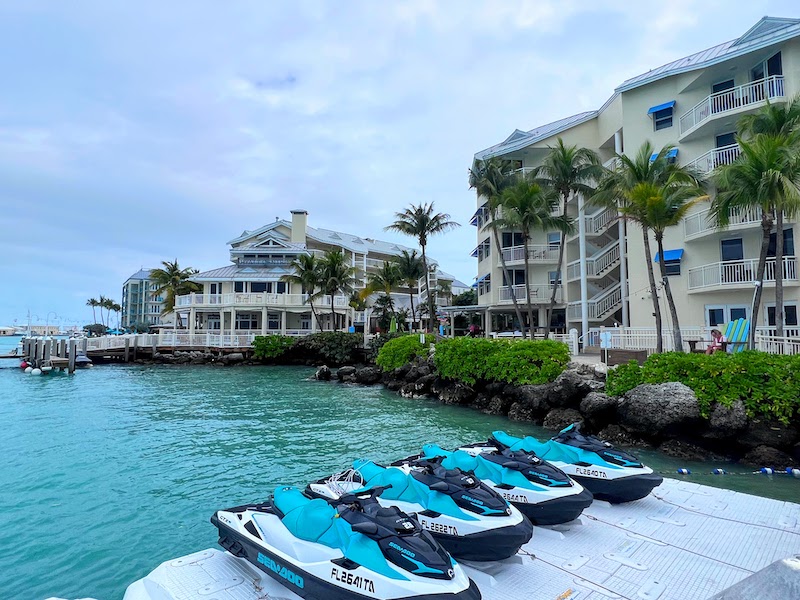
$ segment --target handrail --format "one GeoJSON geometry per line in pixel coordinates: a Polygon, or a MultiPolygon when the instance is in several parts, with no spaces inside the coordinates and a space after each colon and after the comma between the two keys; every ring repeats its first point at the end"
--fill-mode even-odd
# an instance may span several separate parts
{"type": "Polygon", "coordinates": [[[690,162],[687,166],[695,170],[702,175],[708,174],[719,166],[731,164],[740,154],[740,148],[738,142],[730,145],[712,149],[690,162]]]}
{"type": "MultiPolygon", "coordinates": [[[[593,277],[598,275],[614,265],[619,261],[620,255],[620,248],[618,240],[614,240],[601,249],[590,258],[587,259],[587,277],[593,277]]],[[[580,260],[572,261],[567,265],[567,279],[570,281],[575,280],[580,278],[580,260]]]]}
{"type": "MultiPolygon", "coordinates": [[[[716,262],[689,269],[687,286],[689,290],[720,286],[745,285],[751,284],[755,280],[758,263],[758,259],[745,259],[741,260],[716,262]]],[[[783,280],[798,281],[796,260],[795,256],[784,256],[783,261],[783,280]]],[[[764,282],[775,282],[776,260],[773,258],[766,261],[764,276],[764,282]]]]}

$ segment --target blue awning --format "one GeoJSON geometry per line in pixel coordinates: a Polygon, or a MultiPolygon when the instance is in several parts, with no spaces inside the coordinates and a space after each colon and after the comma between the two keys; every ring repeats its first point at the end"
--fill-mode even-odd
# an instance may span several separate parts
{"type": "MultiPolygon", "coordinates": [[[[664,250],[664,258],[666,262],[675,261],[680,261],[685,250],[681,249],[676,249],[672,250],[664,250]]],[[[660,253],[656,253],[654,260],[654,262],[658,263],[660,259],[660,253]]]]}
{"type": "Polygon", "coordinates": [[[674,100],[658,105],[654,106],[649,109],[647,114],[650,115],[656,112],[667,109],[673,108],[676,103],[674,100]]]}
{"type": "MultiPolygon", "coordinates": [[[[667,159],[673,158],[673,159],[677,157],[678,153],[678,148],[672,148],[667,152],[666,157],[667,159]]],[[[654,152],[650,157],[650,162],[651,162],[655,161],[659,153],[660,152],[654,152]]]]}
{"type": "Polygon", "coordinates": [[[472,287],[477,287],[479,283],[480,283],[488,278],[489,280],[491,276],[491,274],[487,274],[477,279],[472,285],[472,287]]]}

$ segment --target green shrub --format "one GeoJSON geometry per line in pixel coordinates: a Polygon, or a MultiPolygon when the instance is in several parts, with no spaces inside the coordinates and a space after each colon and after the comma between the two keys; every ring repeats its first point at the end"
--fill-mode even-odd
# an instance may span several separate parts
{"type": "Polygon", "coordinates": [[[532,341],[526,340],[516,341],[461,337],[442,341],[436,344],[435,363],[440,375],[445,378],[474,384],[478,381],[489,381],[519,384],[531,384],[546,383],[553,380],[564,371],[569,360],[569,349],[565,344],[550,340],[532,341]]]}
{"type": "Polygon", "coordinates": [[[435,339],[433,335],[429,334],[425,335],[425,344],[420,343],[420,336],[417,334],[408,334],[386,341],[380,349],[376,358],[376,364],[384,370],[387,371],[393,370],[406,364],[416,357],[427,355],[428,349],[435,339]]]}
{"type": "Polygon", "coordinates": [[[367,359],[371,362],[375,362],[377,358],[378,354],[381,349],[388,341],[409,335],[408,332],[390,332],[385,333],[380,333],[376,335],[369,341],[367,349],[367,359]]]}
{"type": "Polygon", "coordinates": [[[267,336],[256,336],[253,341],[254,351],[254,357],[258,359],[272,359],[277,358],[283,355],[294,346],[296,339],[291,337],[278,335],[269,335],[267,336]]]}
{"type": "Polygon", "coordinates": [[[362,334],[341,332],[320,332],[298,339],[293,348],[293,353],[303,358],[319,360],[334,365],[339,365],[351,362],[355,362],[357,349],[361,347],[363,340],[362,334]]]}
{"type": "Polygon", "coordinates": [[[696,393],[701,414],[707,416],[715,402],[727,406],[738,400],[742,400],[749,416],[774,417],[786,423],[800,411],[800,356],[784,356],[755,351],[746,351],[734,354],[718,353],[710,355],[699,354],[667,353],[650,355],[641,368],[634,364],[623,365],[609,372],[606,384],[607,393],[620,395],[642,383],[682,382],[696,393]]]}

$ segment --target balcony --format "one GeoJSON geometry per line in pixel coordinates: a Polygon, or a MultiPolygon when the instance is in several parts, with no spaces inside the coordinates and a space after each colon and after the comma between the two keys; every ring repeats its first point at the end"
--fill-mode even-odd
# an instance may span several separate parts
{"type": "MultiPolygon", "coordinates": [[[[528,246],[528,259],[530,263],[556,263],[558,260],[559,246],[552,246],[544,244],[535,245],[530,243],[528,246]]],[[[521,245],[519,246],[507,247],[502,249],[503,257],[508,265],[525,262],[525,247],[521,245]]]]}
{"type": "MultiPolygon", "coordinates": [[[[684,224],[685,240],[695,239],[721,230],[713,223],[709,210],[704,210],[685,217],[684,224]]],[[[731,210],[729,218],[729,224],[725,231],[745,229],[755,227],[760,227],[761,223],[761,211],[757,209],[736,208],[731,210]]]]}
{"type": "MultiPolygon", "coordinates": [[[[713,263],[694,268],[688,270],[688,291],[715,291],[719,289],[734,288],[752,289],[756,276],[758,259],[744,259],[746,260],[729,261],[713,263]]],[[[783,279],[787,282],[794,283],[798,282],[796,260],[794,256],[783,257],[783,279]]],[[[764,277],[764,282],[775,282],[776,262],[773,258],[766,261],[764,277]]]]}
{"type": "Polygon", "coordinates": [[[702,176],[706,176],[712,172],[717,167],[730,164],[740,155],[740,149],[738,144],[731,145],[713,149],[707,152],[688,164],[688,167],[695,170],[702,176]]]}
{"type": "MultiPolygon", "coordinates": [[[[176,297],[175,305],[177,309],[194,307],[199,308],[245,308],[254,309],[266,307],[308,307],[308,294],[241,293],[217,294],[198,294],[194,293],[176,297]]],[[[349,298],[345,296],[334,296],[334,308],[344,308],[349,307],[349,298]]],[[[322,308],[329,307],[331,300],[329,295],[318,298],[313,302],[322,308]]]]}
{"type": "MultiPolygon", "coordinates": [[[[605,289],[587,302],[588,314],[588,320],[593,321],[601,321],[615,312],[622,302],[621,284],[617,283],[605,289]]],[[[582,319],[582,309],[580,301],[569,302],[567,309],[567,319],[570,321],[578,321],[582,319]]]]}
{"type": "MultiPolygon", "coordinates": [[[[610,244],[596,252],[593,256],[588,258],[586,262],[586,267],[587,278],[597,278],[606,275],[609,270],[617,266],[620,258],[620,248],[619,241],[612,241],[610,244]]],[[[580,280],[580,260],[570,262],[567,266],[567,281],[580,280]]]]}
{"type": "Polygon", "coordinates": [[[783,76],[773,76],[744,85],[710,95],[680,117],[680,139],[684,139],[691,133],[698,130],[704,123],[717,117],[745,112],[749,107],[753,107],[763,104],[768,100],[781,99],[785,97],[783,76]]]}
{"type": "MultiPolygon", "coordinates": [[[[510,286],[501,286],[499,289],[499,304],[513,304],[512,297],[516,298],[518,302],[527,303],[526,288],[525,284],[510,286]]],[[[549,304],[552,291],[552,285],[544,285],[530,284],[531,304],[549,304]]],[[[560,286],[556,295],[556,303],[562,302],[562,289],[560,286]]]]}

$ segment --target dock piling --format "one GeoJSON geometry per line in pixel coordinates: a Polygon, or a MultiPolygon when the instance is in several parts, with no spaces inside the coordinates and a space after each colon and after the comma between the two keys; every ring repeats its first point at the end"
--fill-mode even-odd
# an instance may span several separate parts
{"type": "Polygon", "coordinates": [[[127,363],[130,361],[130,339],[125,338],[124,355],[124,362],[127,363]]]}
{"type": "Polygon", "coordinates": [[[76,362],[77,348],[77,340],[73,339],[70,339],[69,342],[68,367],[68,373],[70,374],[74,373],[75,369],[76,362]]]}

